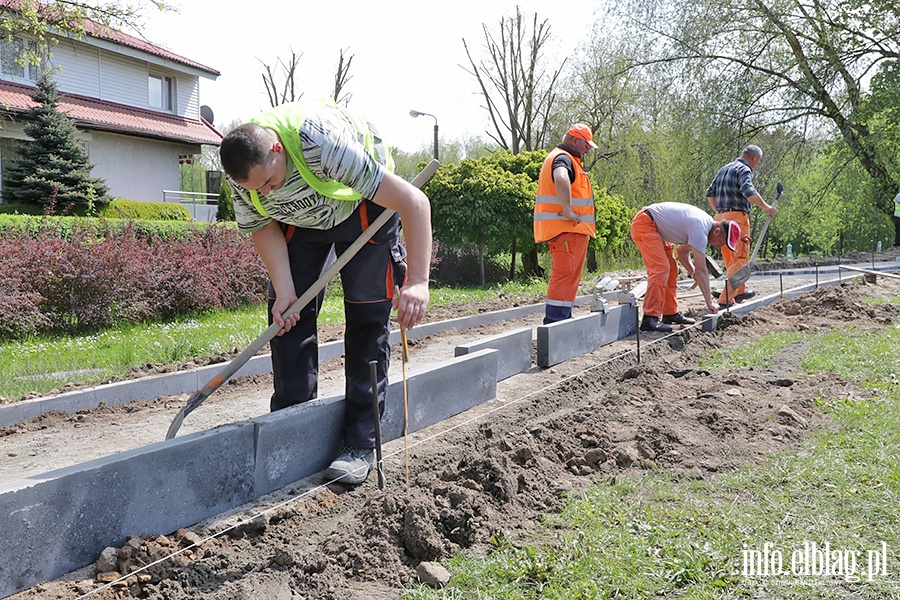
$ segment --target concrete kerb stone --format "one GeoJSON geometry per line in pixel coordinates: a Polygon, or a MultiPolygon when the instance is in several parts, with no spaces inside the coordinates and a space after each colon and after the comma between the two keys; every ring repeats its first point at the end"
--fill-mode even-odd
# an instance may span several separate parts
{"type": "MultiPolygon", "coordinates": [[[[498,350],[484,349],[473,353],[438,363],[407,379],[408,413],[408,432],[414,432],[461,413],[495,397],[499,363],[498,350]]],[[[381,424],[382,439],[386,442],[403,436],[404,409],[402,380],[390,385],[386,400],[386,405],[381,424]]]]}
{"type": "Polygon", "coordinates": [[[253,477],[255,457],[254,428],[245,423],[193,434],[0,486],[0,527],[6,541],[0,545],[0,598],[57,577],[94,561],[105,547],[123,545],[127,534],[141,535],[172,531],[192,524],[255,498],[253,477]]]}
{"type": "MultiPolygon", "coordinates": [[[[224,364],[216,364],[181,372],[156,375],[138,379],[113,383],[42,398],[0,406],[0,427],[7,427],[53,410],[71,413],[103,405],[115,405],[167,395],[176,395],[195,392],[200,389],[224,368],[224,364]]],[[[419,339],[447,329],[463,329],[521,317],[544,310],[544,303],[479,314],[461,318],[420,325],[408,331],[408,339],[419,339]]],[[[234,376],[271,374],[271,355],[259,355],[251,358],[234,376]]],[[[344,354],[343,339],[319,345],[319,361],[338,358],[344,354]]],[[[399,329],[390,333],[390,343],[400,343],[399,329]]],[[[591,296],[579,296],[575,302],[576,306],[591,301],[591,296]]]]}
{"type": "MultiPolygon", "coordinates": [[[[345,411],[344,397],[333,397],[312,401],[249,420],[256,428],[256,460],[254,497],[258,497],[323,470],[333,459],[340,447],[340,433],[345,411]]],[[[496,396],[498,350],[487,349],[440,363],[407,378],[407,388],[409,411],[408,431],[413,432],[465,411],[496,396]]],[[[390,383],[381,422],[382,442],[386,443],[403,435],[404,415],[404,398],[403,381],[390,383]]]]}
{"type": "Polygon", "coordinates": [[[256,497],[266,494],[320,471],[327,467],[340,449],[341,441],[340,433],[345,413],[344,396],[336,396],[323,399],[319,399],[270,413],[249,420],[255,426],[256,446],[255,487],[256,497]]]}
{"type": "Polygon", "coordinates": [[[537,328],[537,364],[541,367],[550,367],[570,359],[593,351],[603,346],[635,333],[637,325],[637,307],[624,304],[619,304],[602,313],[598,312],[546,325],[542,325],[537,328]]]}
{"type": "Polygon", "coordinates": [[[454,351],[454,356],[458,357],[485,349],[495,349],[499,351],[499,360],[497,376],[498,382],[528,370],[532,365],[532,356],[534,332],[533,328],[527,327],[484,338],[472,343],[457,346],[454,351]]]}
{"type": "MultiPolygon", "coordinates": [[[[762,297],[739,304],[735,304],[730,310],[731,313],[738,315],[744,315],[748,314],[754,310],[774,303],[781,299],[792,299],[803,294],[814,290],[818,287],[834,286],[851,280],[858,276],[849,277],[845,276],[841,279],[832,279],[820,281],[818,285],[814,284],[810,284],[786,290],[784,294],[777,293],[762,297]]],[[[708,315],[704,316],[701,328],[703,332],[712,332],[717,328],[718,320],[726,311],[721,311],[714,315],[708,315]]]]}
{"type": "MultiPolygon", "coordinates": [[[[344,413],[344,398],[329,398],[311,402],[243,422],[181,437],[0,486],[0,529],[11,543],[0,544],[0,598],[92,563],[106,546],[122,546],[126,535],[158,534],[189,526],[322,470],[333,458],[340,444],[339,433],[344,413]]],[[[487,349],[440,363],[407,379],[410,433],[432,425],[496,397],[498,350],[487,349]]],[[[404,435],[403,381],[389,385],[382,425],[384,443],[404,435]]]]}
{"type": "MultiPolygon", "coordinates": [[[[69,392],[55,396],[25,401],[0,407],[0,427],[11,426],[23,420],[35,417],[51,410],[73,413],[105,404],[110,406],[128,403],[137,400],[157,398],[161,396],[182,394],[199,390],[215,375],[224,368],[224,364],[215,364],[181,372],[156,375],[69,392]]],[[[271,373],[271,355],[261,355],[251,358],[234,376],[253,375],[271,373]]]]}

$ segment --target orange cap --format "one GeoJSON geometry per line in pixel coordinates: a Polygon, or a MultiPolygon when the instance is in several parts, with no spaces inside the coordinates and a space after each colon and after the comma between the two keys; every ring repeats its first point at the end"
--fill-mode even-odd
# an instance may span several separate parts
{"type": "Polygon", "coordinates": [[[568,130],[567,134],[580,139],[587,141],[592,148],[599,148],[593,141],[593,136],[590,127],[582,123],[577,123],[568,130]]]}

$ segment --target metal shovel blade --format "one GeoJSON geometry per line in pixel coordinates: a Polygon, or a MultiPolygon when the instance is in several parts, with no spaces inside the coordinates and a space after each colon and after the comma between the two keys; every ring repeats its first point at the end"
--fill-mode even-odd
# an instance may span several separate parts
{"type": "Polygon", "coordinates": [[[718,279],[722,277],[723,273],[717,262],[707,255],[704,254],[705,260],[707,267],[709,273],[713,278],[718,279]]]}
{"type": "MultiPolygon", "coordinates": [[[[754,264],[757,253],[764,238],[771,220],[771,216],[768,216],[764,224],[758,240],[755,246],[749,262],[734,275],[728,278],[728,282],[733,290],[738,288],[746,282],[751,276],[752,265],[754,264]]],[[[783,185],[780,179],[777,183],[777,193],[772,205],[773,208],[778,204],[783,192],[783,185]]]]}
{"type": "Polygon", "coordinates": [[[750,278],[751,272],[751,265],[749,264],[742,267],[734,276],[727,278],[732,290],[733,289],[737,289],[742,285],[750,278]]]}

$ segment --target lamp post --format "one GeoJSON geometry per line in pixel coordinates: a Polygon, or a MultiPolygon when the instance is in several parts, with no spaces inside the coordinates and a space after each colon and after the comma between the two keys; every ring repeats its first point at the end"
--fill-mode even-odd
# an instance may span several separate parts
{"type": "Polygon", "coordinates": [[[423,112],[414,110],[410,110],[410,117],[429,116],[433,118],[435,122],[434,127],[434,159],[438,161],[438,134],[439,130],[437,118],[433,115],[428,113],[423,112]]]}

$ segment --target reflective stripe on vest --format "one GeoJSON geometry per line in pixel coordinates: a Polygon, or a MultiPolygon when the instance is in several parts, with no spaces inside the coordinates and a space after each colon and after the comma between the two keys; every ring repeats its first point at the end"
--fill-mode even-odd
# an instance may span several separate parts
{"type": "MultiPolygon", "coordinates": [[[[278,135],[289,156],[306,184],[324,196],[340,200],[353,201],[361,199],[361,194],[340,182],[335,180],[323,181],[314,174],[306,163],[300,138],[300,133],[307,114],[312,106],[308,103],[296,102],[281,105],[258,115],[249,121],[275,131],[278,135]]],[[[328,104],[337,109],[353,126],[360,140],[368,151],[374,156],[376,152],[375,136],[369,125],[364,119],[351,116],[330,99],[323,99],[316,102],[328,104]]],[[[270,216],[263,206],[256,190],[248,190],[254,206],[262,216],[270,216]]],[[[395,170],[390,146],[383,144],[385,159],[384,167],[391,171],[395,170]]]]}
{"type": "Polygon", "coordinates": [[[588,177],[581,165],[581,160],[558,147],[548,154],[541,170],[534,210],[534,238],[536,243],[547,241],[562,233],[571,232],[596,237],[595,213],[593,191],[588,177]],[[581,218],[581,222],[576,224],[560,215],[562,207],[558,198],[552,171],[553,160],[562,153],[569,154],[576,174],[575,180],[571,185],[570,207],[581,218]]]}

